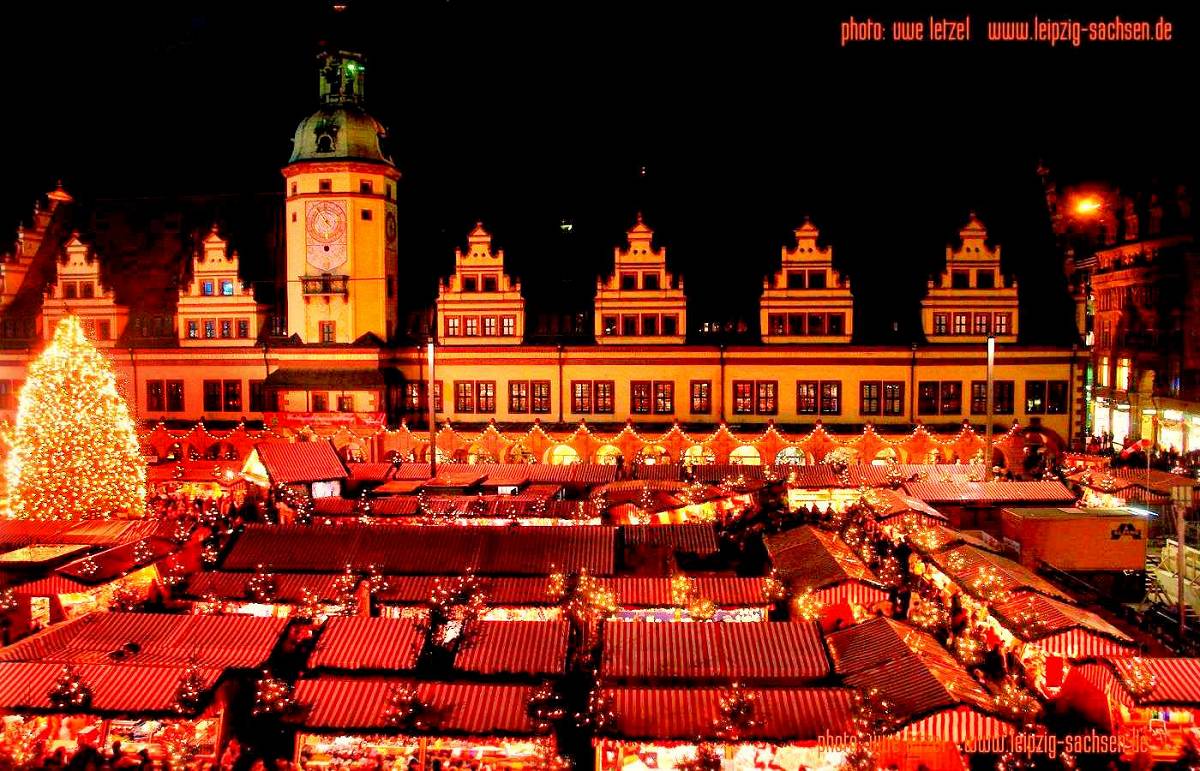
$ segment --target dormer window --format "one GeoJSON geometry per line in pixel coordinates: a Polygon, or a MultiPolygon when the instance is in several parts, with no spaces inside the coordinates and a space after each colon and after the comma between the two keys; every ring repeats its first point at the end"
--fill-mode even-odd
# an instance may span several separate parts
{"type": "Polygon", "coordinates": [[[825,289],[827,285],[827,273],[823,270],[808,271],[808,288],[813,289],[825,289]]]}
{"type": "Polygon", "coordinates": [[[464,277],[462,282],[463,284],[463,292],[474,292],[478,291],[478,283],[476,277],[464,277]]]}
{"type": "Polygon", "coordinates": [[[95,294],[94,284],[89,281],[80,283],[81,297],[85,299],[90,299],[94,298],[95,294]]]}
{"type": "Polygon", "coordinates": [[[970,288],[970,271],[966,270],[954,270],[951,275],[951,289],[966,289],[970,288]]]}
{"type": "Polygon", "coordinates": [[[234,281],[227,279],[221,281],[220,287],[222,296],[234,296],[234,281]]]}
{"type": "Polygon", "coordinates": [[[201,296],[214,296],[215,286],[213,280],[205,280],[201,282],[201,296]]]}
{"type": "Polygon", "coordinates": [[[498,291],[498,281],[496,276],[484,276],[482,280],[483,282],[483,287],[482,291],[494,293],[498,291]]]}
{"type": "Polygon", "coordinates": [[[335,148],[336,139],[338,131],[338,127],[336,123],[327,121],[323,121],[316,126],[314,130],[316,139],[316,153],[333,153],[335,148]]]}
{"type": "Polygon", "coordinates": [[[650,290],[659,290],[659,273],[643,273],[643,289],[650,290]]]}
{"type": "Polygon", "coordinates": [[[976,271],[976,287],[980,289],[991,289],[995,288],[995,272],[990,270],[980,270],[976,271]]]}
{"type": "Polygon", "coordinates": [[[625,291],[637,289],[637,274],[633,273],[622,273],[620,277],[620,288],[625,291]]]}
{"type": "Polygon", "coordinates": [[[63,282],[63,299],[76,299],[77,295],[77,284],[74,282],[63,282]]]}
{"type": "Polygon", "coordinates": [[[789,271],[787,274],[787,289],[803,289],[807,287],[806,278],[806,273],[803,271],[789,271]]]}

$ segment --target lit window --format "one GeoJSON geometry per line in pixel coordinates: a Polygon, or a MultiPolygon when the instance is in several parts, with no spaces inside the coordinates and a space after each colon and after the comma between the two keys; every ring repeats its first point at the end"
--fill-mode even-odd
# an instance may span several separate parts
{"type": "Polygon", "coordinates": [[[204,337],[207,339],[216,339],[216,324],[215,320],[210,319],[204,321],[204,337]]]}
{"type": "Polygon", "coordinates": [[[220,322],[220,337],[223,339],[229,339],[233,336],[232,332],[233,328],[232,319],[222,319],[220,322]]]}
{"type": "Polygon", "coordinates": [[[234,281],[226,279],[221,281],[221,296],[234,296],[234,281]]]}
{"type": "Polygon", "coordinates": [[[321,343],[331,343],[335,342],[336,331],[336,326],[334,321],[323,321],[319,323],[319,338],[321,343]]]}
{"type": "Polygon", "coordinates": [[[489,316],[487,317],[483,317],[483,332],[484,336],[495,336],[497,332],[497,321],[496,317],[489,316]]]}
{"type": "Polygon", "coordinates": [[[214,296],[215,285],[212,280],[204,280],[201,284],[201,294],[204,296],[214,296]]]}
{"type": "Polygon", "coordinates": [[[1116,371],[1115,386],[1118,390],[1132,390],[1131,375],[1131,361],[1127,358],[1122,358],[1118,360],[1116,371]]]}
{"type": "Polygon", "coordinates": [[[237,338],[245,339],[249,337],[250,325],[248,319],[237,319],[237,338]]]}
{"type": "Polygon", "coordinates": [[[654,396],[655,398],[654,409],[655,414],[673,414],[674,410],[673,394],[674,390],[674,383],[670,381],[656,381],[654,384],[654,396]]]}
{"type": "Polygon", "coordinates": [[[515,336],[515,317],[511,316],[506,316],[501,318],[501,334],[504,336],[515,336]]]}
{"type": "Polygon", "coordinates": [[[651,411],[651,383],[647,381],[635,381],[631,383],[631,412],[634,414],[649,414],[651,411]]]}
{"type": "Polygon", "coordinates": [[[446,325],[445,334],[449,337],[455,337],[461,335],[461,326],[460,317],[456,316],[450,316],[446,318],[446,325]]]}
{"type": "Polygon", "coordinates": [[[479,332],[479,321],[478,317],[471,316],[465,318],[465,332],[466,336],[478,336],[479,332]]]}
{"type": "Polygon", "coordinates": [[[753,381],[734,381],[733,386],[733,410],[734,414],[753,414],[754,406],[754,385],[753,381]]]}

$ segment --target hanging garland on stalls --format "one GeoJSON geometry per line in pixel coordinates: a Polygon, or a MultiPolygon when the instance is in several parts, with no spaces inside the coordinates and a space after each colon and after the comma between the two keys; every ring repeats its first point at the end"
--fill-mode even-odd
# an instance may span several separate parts
{"type": "Polygon", "coordinates": [[[678,771],[720,771],[723,767],[723,758],[709,743],[702,743],[697,746],[695,754],[691,757],[677,762],[674,768],[678,771]]]}
{"type": "Polygon", "coordinates": [[[744,689],[740,683],[735,682],[719,694],[719,717],[713,722],[715,736],[728,741],[737,741],[745,738],[764,725],[764,721],[757,711],[757,692],[744,689]]]}
{"type": "Polygon", "coordinates": [[[429,716],[430,708],[420,697],[416,685],[412,683],[398,683],[390,687],[384,707],[384,720],[388,726],[405,731],[423,731],[430,728],[429,716]]]}
{"type": "Polygon", "coordinates": [[[545,732],[550,730],[554,722],[562,719],[566,713],[561,696],[556,692],[551,681],[544,681],[531,692],[527,706],[527,712],[537,732],[545,732]]]}
{"type": "Polygon", "coordinates": [[[613,708],[613,701],[611,695],[596,685],[589,694],[588,701],[584,711],[575,714],[574,717],[577,725],[582,729],[590,728],[599,733],[616,728],[617,716],[613,708]]]}
{"type": "Polygon", "coordinates": [[[193,714],[199,710],[201,704],[204,688],[204,680],[197,661],[194,656],[189,663],[184,675],[179,679],[172,703],[173,711],[181,715],[193,714]]]}
{"type": "Polygon", "coordinates": [[[90,688],[83,682],[81,677],[70,664],[65,664],[62,668],[55,682],[47,695],[52,706],[59,711],[80,711],[87,710],[91,705],[93,697],[90,688]]]}
{"type": "Polygon", "coordinates": [[[256,565],[256,572],[246,582],[245,591],[246,595],[257,603],[270,603],[276,599],[278,592],[278,588],[275,575],[265,569],[264,564],[260,563],[256,565]]]}
{"type": "Polygon", "coordinates": [[[256,682],[255,703],[252,709],[252,716],[285,716],[293,713],[299,708],[293,697],[291,685],[284,680],[275,677],[267,670],[263,670],[261,678],[256,682]]]}

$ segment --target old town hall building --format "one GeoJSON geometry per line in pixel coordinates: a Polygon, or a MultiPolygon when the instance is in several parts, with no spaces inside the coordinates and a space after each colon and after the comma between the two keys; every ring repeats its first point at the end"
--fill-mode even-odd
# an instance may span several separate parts
{"type": "MultiPolygon", "coordinates": [[[[818,424],[831,433],[909,436],[918,424],[952,438],[966,421],[981,430],[987,411],[985,340],[996,337],[994,416],[1000,434],[1016,423],[1061,446],[1081,430],[1082,373],[1073,350],[1018,344],[1017,285],[1000,270],[1000,247],[988,243],[986,226],[965,207],[958,243],[948,246],[944,271],[931,279],[921,307],[926,343],[904,347],[852,344],[854,318],[851,282],[833,267],[831,246],[804,214],[774,273],[762,281],[760,339],[725,345],[695,342],[689,328],[684,276],[666,269],[666,245],[654,240],[654,212],[634,213],[594,294],[594,341],[534,344],[526,334],[526,296],[484,221],[465,234],[451,274],[442,279],[436,296],[433,395],[438,423],[462,432],[499,431],[519,437],[534,429],[560,438],[577,433],[658,435],[678,424],[697,437],[723,432],[733,437],[716,460],[773,460],[758,444],[766,431],[810,433],[818,424]],[[758,449],[735,455],[737,444],[758,449]]],[[[251,246],[208,222],[195,237],[178,276],[153,277],[127,298],[112,290],[115,276],[137,264],[138,254],[118,260],[72,223],[80,222],[72,196],[60,187],[38,206],[0,266],[0,417],[11,422],[26,364],[65,313],[79,314],[92,338],[110,353],[130,402],[145,425],[202,421],[210,426],[243,421],[282,430],[346,431],[385,437],[425,425],[429,394],[426,341],[399,335],[398,295],[407,291],[404,264],[424,257],[400,254],[396,235],[406,213],[396,205],[401,174],[383,148],[384,128],[364,110],[365,71],[361,56],[339,52],[323,55],[319,107],[296,128],[291,157],[283,169],[283,206],[268,217],[284,264],[265,268],[254,260],[256,291],[251,291],[245,252],[251,246]]],[[[598,460],[575,450],[523,460],[598,460]]]]}

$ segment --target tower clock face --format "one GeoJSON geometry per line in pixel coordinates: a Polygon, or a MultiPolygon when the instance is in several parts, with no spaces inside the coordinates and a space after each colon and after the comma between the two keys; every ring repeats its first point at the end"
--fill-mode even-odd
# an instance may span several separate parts
{"type": "Polygon", "coordinates": [[[396,242],[397,230],[396,214],[392,212],[388,212],[385,218],[385,235],[388,244],[393,244],[396,242]]]}
{"type": "Polygon", "coordinates": [[[306,232],[307,262],[319,272],[328,273],[344,264],[347,260],[347,219],[345,203],[336,201],[308,201],[306,205],[306,232]]]}

